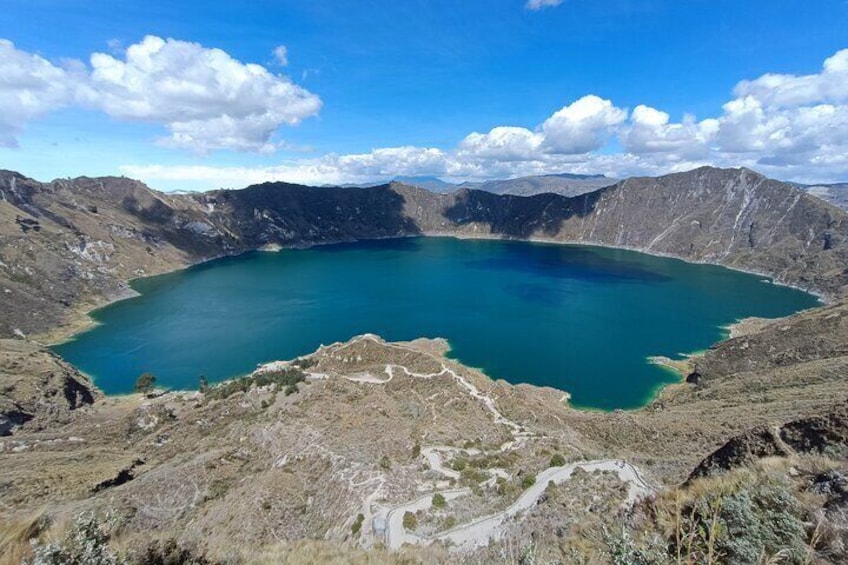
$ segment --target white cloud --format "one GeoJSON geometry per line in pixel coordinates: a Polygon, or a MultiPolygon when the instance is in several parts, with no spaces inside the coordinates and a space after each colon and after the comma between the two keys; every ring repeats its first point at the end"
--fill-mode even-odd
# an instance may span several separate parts
{"type": "Polygon", "coordinates": [[[525,6],[527,9],[536,11],[548,7],[554,7],[562,4],[565,0],[528,0],[525,6]]]}
{"type": "Polygon", "coordinates": [[[533,159],[538,153],[544,138],[542,134],[533,132],[525,128],[501,126],[494,128],[487,133],[483,134],[475,132],[467,136],[460,144],[460,152],[466,156],[503,161],[521,161],[533,159]]]}
{"type": "Polygon", "coordinates": [[[164,124],[172,134],[161,142],[170,146],[189,148],[203,152],[213,149],[229,149],[266,152],[273,151],[272,135],[281,125],[294,125],[319,111],[322,103],[317,96],[292,83],[288,78],[273,74],[260,65],[241,63],[220,49],[208,49],[198,44],[150,36],[127,48],[124,61],[102,52],[91,56],[90,94],[89,103],[115,118],[164,124]]]}
{"type": "Polygon", "coordinates": [[[459,153],[464,156],[501,161],[516,161],[537,160],[547,155],[575,155],[588,153],[604,146],[618,125],[627,120],[627,112],[614,106],[611,102],[594,95],[588,95],[557,111],[533,131],[519,127],[499,126],[484,134],[475,132],[466,137],[459,145],[459,153]]]}
{"type": "Polygon", "coordinates": [[[288,50],[285,45],[281,45],[276,47],[273,51],[273,53],[278,64],[285,67],[289,64],[288,57],[288,50]]]}
{"type": "Polygon", "coordinates": [[[798,76],[782,74],[767,74],[755,80],[739,82],[734,92],[738,99],[750,97],[769,107],[793,107],[818,103],[842,103],[848,101],[848,49],[843,49],[824,61],[822,70],[819,74],[798,76]]]}
{"type": "Polygon", "coordinates": [[[72,102],[78,79],[75,68],[68,69],[55,66],[41,56],[18,50],[11,41],[0,39],[0,147],[17,147],[17,137],[28,122],[72,102]]]}
{"type": "Polygon", "coordinates": [[[16,50],[10,42],[0,40],[0,98],[4,116],[0,118],[0,143],[11,146],[25,123],[56,108],[74,105],[100,110],[116,119],[162,124],[171,134],[159,141],[163,144],[203,152],[215,149],[269,152],[277,147],[272,135],[283,125],[293,126],[318,113],[322,104],[319,97],[294,83],[287,77],[271,73],[260,65],[240,62],[222,50],[206,48],[197,43],[147,36],[140,42],[129,47],[119,56],[94,52],[87,67],[79,62],[70,62],[68,68],[60,68],[39,56],[16,50]]]}
{"type": "Polygon", "coordinates": [[[614,106],[611,102],[594,95],[589,95],[581,98],[555,113],[542,124],[541,129],[544,134],[544,149],[548,152],[558,154],[580,154],[599,149],[606,144],[615,127],[627,120],[627,112],[614,106]]]}
{"type": "MultiPolygon", "coordinates": [[[[700,120],[686,114],[677,122],[666,111],[640,104],[631,112],[593,93],[575,100],[536,125],[507,124],[467,135],[452,149],[406,146],[374,149],[370,152],[294,160],[276,166],[251,168],[177,167],[180,179],[167,167],[128,168],[146,180],[191,180],[193,174],[209,188],[232,177],[234,187],[260,179],[322,184],[384,180],[399,175],[436,175],[451,179],[475,179],[568,171],[616,175],[657,174],[699,165],[748,166],[788,179],[824,181],[848,179],[848,48],[826,59],[818,73],[805,75],[768,74],[738,83],[731,97],[714,115],[700,120]]],[[[159,124],[168,132],[158,143],[201,152],[222,149],[271,153],[283,144],[274,137],[281,127],[295,125],[320,111],[322,101],[314,94],[262,66],[240,62],[223,51],[188,42],[150,36],[114,55],[94,53],[89,66],[77,60],[56,64],[39,55],[19,50],[10,41],[0,40],[0,146],[14,146],[27,123],[61,107],[82,107],[103,111],[114,119],[159,124]]],[[[275,52],[281,64],[288,54],[281,45],[275,52]]]]}
{"type": "Polygon", "coordinates": [[[630,117],[630,123],[618,135],[625,149],[633,154],[660,153],[675,153],[682,157],[705,157],[709,151],[709,145],[715,137],[719,128],[719,122],[713,118],[698,123],[692,115],[685,116],[682,123],[669,123],[669,114],[644,105],[639,105],[633,111],[630,117]]]}
{"type": "MultiPolygon", "coordinates": [[[[748,167],[788,180],[823,182],[848,178],[848,84],[844,78],[848,71],[848,49],[828,58],[820,75],[768,75],[738,84],[732,99],[723,105],[718,116],[700,120],[685,114],[680,122],[673,122],[667,112],[640,104],[631,113],[596,95],[587,95],[560,109],[536,127],[497,126],[485,133],[473,132],[460,141],[454,150],[408,146],[376,149],[368,153],[326,156],[316,159],[293,161],[280,166],[230,171],[231,186],[243,186],[258,178],[312,184],[382,181],[398,175],[436,175],[449,180],[480,180],[567,171],[577,173],[602,173],[611,176],[654,175],[687,170],[704,165],[748,167]],[[613,151],[607,140],[614,135],[622,149],[613,151]]],[[[192,171],[178,167],[178,179],[170,169],[135,168],[130,170],[154,185],[161,180],[192,181],[192,171]]],[[[211,188],[221,176],[205,170],[211,188]]]]}

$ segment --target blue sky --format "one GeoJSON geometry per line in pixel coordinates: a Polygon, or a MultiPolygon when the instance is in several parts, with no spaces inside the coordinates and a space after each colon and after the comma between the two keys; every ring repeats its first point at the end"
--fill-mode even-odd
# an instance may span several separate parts
{"type": "Polygon", "coordinates": [[[128,174],[165,189],[241,186],[265,178],[317,183],[362,182],[409,174],[435,175],[456,180],[571,171],[617,175],[654,174],[705,164],[750,166],[781,178],[816,181],[848,179],[848,69],[848,4],[845,0],[732,2],[723,0],[569,0],[534,11],[524,0],[411,0],[204,2],[33,0],[4,0],[0,16],[0,70],[19,79],[0,78],[0,101],[9,113],[0,119],[0,165],[42,179],[75,175],[128,174]],[[261,65],[269,75],[245,84],[254,97],[249,101],[220,86],[248,63],[261,65]],[[162,39],[144,45],[159,73],[151,75],[125,51],[149,35],[162,39]],[[202,73],[210,48],[226,53],[226,69],[202,73]],[[107,54],[106,66],[122,75],[95,79],[92,53],[107,54]],[[180,115],[181,103],[194,110],[189,125],[180,115]],[[160,93],[166,75],[181,84],[160,93]],[[278,94],[281,82],[295,87],[296,93],[278,94]],[[756,80],[768,73],[779,73],[783,80],[756,80]],[[278,46],[285,46],[285,62],[273,55],[278,46]],[[740,91],[737,85],[746,79],[754,84],[740,91]]]}

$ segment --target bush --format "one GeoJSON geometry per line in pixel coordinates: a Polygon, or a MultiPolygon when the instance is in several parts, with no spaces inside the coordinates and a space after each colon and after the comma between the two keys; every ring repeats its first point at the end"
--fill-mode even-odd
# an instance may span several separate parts
{"type": "Polygon", "coordinates": [[[526,490],[527,489],[533,486],[536,482],[536,477],[532,475],[527,475],[522,479],[521,484],[522,488],[526,490]]]}
{"type": "Polygon", "coordinates": [[[45,544],[33,540],[33,559],[23,561],[27,565],[122,565],[127,562],[117,556],[108,545],[109,535],[94,515],[86,513],[78,515],[72,527],[61,541],[45,544]]]}
{"type": "Polygon", "coordinates": [[[768,480],[755,482],[745,486],[722,501],[720,519],[723,524],[722,534],[718,539],[717,548],[729,563],[748,564],[758,564],[763,555],[772,556],[782,551],[789,554],[786,562],[800,562],[804,555],[806,534],[803,523],[798,516],[797,502],[790,492],[787,484],[779,481],[768,480]]]}
{"type": "Polygon", "coordinates": [[[444,508],[446,505],[446,500],[442,494],[438,493],[433,495],[432,504],[435,508],[440,509],[444,508]]]}
{"type": "Polygon", "coordinates": [[[361,530],[364,520],[364,515],[361,513],[359,513],[351,527],[351,531],[354,536],[358,536],[361,530]]]}
{"type": "Polygon", "coordinates": [[[417,527],[417,519],[415,514],[408,511],[404,513],[402,524],[404,528],[409,531],[415,530],[417,527]]]}
{"type": "Polygon", "coordinates": [[[286,396],[298,392],[297,384],[306,380],[306,375],[302,370],[296,367],[288,367],[279,371],[267,372],[231,380],[207,388],[205,394],[207,398],[222,400],[240,392],[246,392],[254,386],[258,387],[272,385],[284,389],[286,396]]]}
{"type": "Polygon", "coordinates": [[[467,461],[464,459],[455,459],[451,464],[452,469],[456,471],[461,472],[465,469],[467,465],[467,461]]]}
{"type": "Polygon", "coordinates": [[[561,454],[557,453],[552,456],[550,463],[550,467],[559,467],[564,466],[566,462],[564,457],[561,454]]]}
{"type": "Polygon", "coordinates": [[[708,490],[672,515],[678,525],[669,545],[671,555],[681,551],[691,562],[731,563],[741,565],[757,565],[766,561],[795,564],[803,562],[807,546],[805,529],[798,503],[791,490],[791,486],[785,478],[761,474],[738,474],[734,477],[722,477],[722,483],[713,482],[708,490]]]}

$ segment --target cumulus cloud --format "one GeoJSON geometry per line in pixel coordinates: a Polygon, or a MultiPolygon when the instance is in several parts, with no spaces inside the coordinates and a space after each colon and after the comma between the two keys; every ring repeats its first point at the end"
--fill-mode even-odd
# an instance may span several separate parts
{"type": "MultiPolygon", "coordinates": [[[[767,74],[753,80],[740,82],[718,115],[701,120],[686,114],[676,123],[666,111],[639,104],[631,112],[595,95],[587,95],[561,108],[533,129],[517,126],[497,126],[484,133],[474,132],[462,139],[454,150],[408,147],[384,148],[361,154],[329,155],[318,159],[297,161],[283,166],[255,169],[262,178],[287,180],[293,182],[365,182],[383,180],[398,175],[437,175],[450,180],[469,180],[568,171],[578,173],[603,173],[611,176],[652,175],[685,170],[704,165],[747,166],[793,180],[834,180],[848,176],[848,49],[826,59],[820,73],[802,76],[767,74]],[[608,151],[610,137],[616,138],[623,151],[608,151]]],[[[164,172],[138,170],[154,183],[164,172]]]]}
{"type": "Polygon", "coordinates": [[[594,95],[588,95],[563,108],[555,113],[542,124],[541,128],[545,138],[544,146],[547,151],[552,153],[573,154],[587,153],[601,148],[607,142],[615,127],[627,120],[627,112],[614,106],[611,102],[594,95]]]}
{"type": "Polygon", "coordinates": [[[28,122],[72,102],[78,80],[77,73],[78,69],[55,66],[41,56],[18,50],[11,41],[0,39],[0,119],[0,147],[17,147],[17,138],[28,122]]]}
{"type": "Polygon", "coordinates": [[[631,113],[629,125],[621,130],[619,137],[625,149],[633,154],[672,153],[685,158],[705,157],[709,151],[709,145],[715,137],[719,128],[719,122],[714,119],[708,119],[698,123],[692,115],[686,115],[681,123],[669,123],[670,117],[668,113],[640,104],[631,113]]]}
{"type": "MultiPolygon", "coordinates": [[[[452,148],[401,146],[344,155],[333,154],[252,169],[196,167],[126,169],[149,181],[196,177],[210,184],[233,175],[245,178],[234,187],[257,179],[312,183],[370,182],[402,175],[438,175],[455,181],[558,172],[603,173],[618,176],[671,172],[705,164],[751,167],[792,180],[841,180],[848,177],[848,48],[826,59],[818,73],[801,75],[771,73],[739,82],[726,103],[703,120],[688,114],[676,119],[662,109],[640,104],[631,111],[593,93],[570,102],[537,124],[502,124],[467,135],[452,148]]],[[[0,40],[0,146],[13,146],[27,123],[61,107],[82,107],[102,111],[116,120],[161,124],[167,134],[158,143],[203,152],[220,149],[271,153],[283,143],[274,138],[281,127],[295,125],[320,111],[321,99],[284,76],[258,65],[239,61],[223,51],[188,42],[151,36],[114,54],[94,53],[88,64],[77,61],[54,63],[39,55],[19,50],[10,41],[0,40]]],[[[283,45],[274,50],[279,64],[286,62],[288,54],[283,45]]]]}
{"type": "MultiPolygon", "coordinates": [[[[449,180],[478,180],[560,172],[601,173],[620,178],[635,175],[654,175],[687,170],[704,165],[748,167],[789,180],[821,182],[843,180],[848,176],[848,49],[827,58],[820,73],[802,76],[769,74],[737,84],[732,97],[715,116],[700,120],[689,114],[674,122],[668,112],[642,104],[630,111],[596,95],[587,95],[561,108],[535,127],[497,126],[484,133],[474,132],[462,139],[453,150],[409,146],[377,149],[365,154],[335,155],[244,171],[245,182],[232,182],[235,187],[255,178],[307,183],[376,182],[400,175],[436,175],[449,180]],[[609,143],[610,138],[617,139],[617,146],[609,143]]],[[[190,180],[190,171],[179,169],[180,179],[168,177],[168,170],[132,169],[142,178],[155,184],[159,180],[190,180]]]]}
{"type": "Polygon", "coordinates": [[[525,5],[526,9],[535,11],[540,10],[544,8],[557,6],[563,3],[565,0],[528,0],[525,5]]]}
{"type": "Polygon", "coordinates": [[[503,126],[494,128],[487,133],[471,133],[459,144],[460,152],[466,156],[503,161],[520,161],[531,160],[537,155],[545,137],[539,133],[533,132],[525,128],[503,126]]]}
{"type": "Polygon", "coordinates": [[[533,131],[525,128],[502,126],[494,128],[487,133],[472,133],[459,143],[459,152],[462,156],[501,161],[518,161],[537,160],[548,155],[577,155],[591,152],[605,145],[617,126],[627,119],[627,111],[616,107],[610,101],[590,94],[557,111],[533,131]]]}
{"type": "Polygon", "coordinates": [[[784,74],[767,74],[755,80],[739,82],[733,94],[740,99],[750,97],[769,107],[791,107],[821,103],[843,103],[848,101],[848,49],[844,49],[825,60],[822,70],[819,74],[797,76],[784,74]]]}
{"type": "Polygon", "coordinates": [[[295,125],[320,111],[321,101],[317,96],[292,83],[288,78],[273,74],[260,65],[241,63],[220,49],[210,49],[194,43],[149,36],[126,50],[123,60],[104,53],[96,53],[91,56],[90,95],[89,103],[115,118],[164,124],[172,134],[161,142],[167,145],[205,151],[224,148],[245,151],[274,151],[271,136],[281,125],[295,125]]]}
{"type": "Polygon", "coordinates": [[[271,73],[262,66],[238,61],[222,50],[206,48],[200,44],[149,36],[117,56],[104,53],[93,53],[88,67],[77,61],[66,68],[61,68],[38,56],[16,50],[8,40],[0,43],[0,98],[11,117],[0,118],[0,137],[7,145],[13,142],[21,128],[26,122],[61,106],[74,105],[100,110],[116,119],[161,124],[171,134],[159,140],[162,144],[204,152],[215,149],[268,152],[277,148],[272,136],[283,125],[293,126],[318,113],[322,104],[319,97],[294,83],[287,77],[271,73]]]}

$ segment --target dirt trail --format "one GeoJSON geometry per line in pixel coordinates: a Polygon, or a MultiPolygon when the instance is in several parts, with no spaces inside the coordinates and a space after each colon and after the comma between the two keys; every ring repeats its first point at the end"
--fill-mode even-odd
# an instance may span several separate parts
{"type": "MultiPolygon", "coordinates": [[[[388,508],[379,509],[369,516],[370,521],[379,516],[385,523],[385,541],[388,549],[395,550],[407,543],[425,545],[438,541],[450,542],[452,550],[463,551],[486,545],[503,534],[504,524],[513,517],[533,507],[542,495],[550,482],[558,484],[568,481],[578,468],[588,472],[603,471],[615,473],[621,481],[629,485],[627,504],[651,493],[655,490],[646,482],[636,467],[624,461],[616,460],[597,460],[572,463],[564,466],[548,468],[537,474],[535,483],[523,492],[515,502],[503,511],[473,520],[432,537],[419,536],[406,530],[403,526],[403,517],[406,512],[417,512],[431,508],[433,494],[438,492],[448,500],[459,498],[472,492],[469,488],[434,490],[407,502],[388,508]]],[[[495,425],[502,425],[508,427],[513,439],[500,446],[499,451],[506,452],[517,448],[535,434],[524,430],[522,426],[503,415],[492,398],[478,390],[473,384],[444,364],[440,372],[425,374],[414,373],[402,365],[388,364],[385,368],[386,378],[382,379],[370,374],[347,376],[348,380],[365,384],[381,385],[390,382],[395,376],[395,371],[401,371],[408,377],[426,379],[449,375],[471,396],[480,401],[491,415],[495,425]]],[[[431,469],[449,480],[460,479],[460,473],[444,465],[442,456],[463,453],[474,456],[483,453],[478,449],[437,445],[421,446],[421,455],[431,469]]],[[[361,340],[370,340],[382,345],[409,351],[405,346],[383,343],[376,336],[365,335],[350,343],[361,340]]],[[[489,470],[494,477],[499,470],[489,470]]]]}

